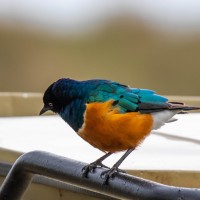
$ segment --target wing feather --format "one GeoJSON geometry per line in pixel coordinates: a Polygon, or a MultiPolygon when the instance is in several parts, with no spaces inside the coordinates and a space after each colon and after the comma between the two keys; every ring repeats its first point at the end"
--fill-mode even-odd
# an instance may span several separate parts
{"type": "Polygon", "coordinates": [[[115,101],[114,106],[118,106],[120,108],[121,112],[130,112],[139,111],[143,113],[146,113],[158,111],[167,108],[167,103],[168,99],[162,96],[156,94],[154,91],[145,89],[131,88],[130,87],[113,82],[104,82],[96,87],[91,91],[88,99],[88,103],[93,102],[104,102],[109,100],[113,100],[115,101]]]}

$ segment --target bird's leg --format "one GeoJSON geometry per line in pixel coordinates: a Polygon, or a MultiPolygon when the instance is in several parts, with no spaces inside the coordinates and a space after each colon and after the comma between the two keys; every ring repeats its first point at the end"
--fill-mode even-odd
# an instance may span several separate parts
{"type": "Polygon", "coordinates": [[[91,163],[90,164],[85,166],[82,170],[83,173],[82,174],[83,177],[87,177],[88,172],[94,171],[95,168],[99,167],[103,167],[109,169],[109,167],[108,167],[103,164],[102,163],[103,159],[104,160],[112,154],[113,153],[109,152],[107,153],[95,161],[91,163]]]}
{"type": "Polygon", "coordinates": [[[122,170],[118,169],[118,168],[120,165],[124,160],[135,148],[130,148],[132,149],[128,149],[125,153],[113,166],[113,167],[107,170],[105,170],[101,175],[103,179],[104,177],[104,181],[103,184],[107,184],[109,179],[109,178],[113,177],[114,174],[118,172],[125,172],[122,170]]]}

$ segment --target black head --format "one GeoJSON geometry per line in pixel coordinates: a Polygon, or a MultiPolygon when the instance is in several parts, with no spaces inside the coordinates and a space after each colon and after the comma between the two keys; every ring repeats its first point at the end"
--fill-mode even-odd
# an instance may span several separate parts
{"type": "Polygon", "coordinates": [[[64,107],[68,105],[72,100],[77,97],[77,89],[74,89],[77,84],[77,81],[70,79],[62,78],[55,82],[50,85],[45,92],[43,98],[44,106],[40,112],[40,116],[41,115],[47,111],[50,110],[56,113],[60,113],[64,107]]]}
{"type": "Polygon", "coordinates": [[[45,92],[43,98],[44,106],[40,112],[39,114],[41,115],[45,113],[46,111],[50,110],[54,112],[58,112],[59,108],[58,110],[58,103],[53,91],[53,88],[55,83],[54,83],[50,85],[45,92]]]}

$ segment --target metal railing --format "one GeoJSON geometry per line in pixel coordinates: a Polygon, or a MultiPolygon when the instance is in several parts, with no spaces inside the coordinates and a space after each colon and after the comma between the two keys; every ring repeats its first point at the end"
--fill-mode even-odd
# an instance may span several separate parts
{"type": "Polygon", "coordinates": [[[109,180],[108,185],[103,185],[103,179],[101,178],[101,174],[104,169],[100,168],[96,168],[95,173],[89,173],[88,178],[82,178],[82,169],[86,164],[81,162],[69,159],[46,152],[38,151],[34,151],[25,154],[18,158],[12,167],[5,179],[1,187],[0,192],[0,200],[20,200],[23,196],[28,187],[31,183],[35,174],[41,175],[63,181],[75,186],[81,188],[98,193],[103,194],[107,196],[119,199],[152,200],[200,200],[200,189],[194,188],[185,188],[169,186],[157,183],[136,177],[125,174],[120,173],[116,174],[114,178],[109,180]]]}

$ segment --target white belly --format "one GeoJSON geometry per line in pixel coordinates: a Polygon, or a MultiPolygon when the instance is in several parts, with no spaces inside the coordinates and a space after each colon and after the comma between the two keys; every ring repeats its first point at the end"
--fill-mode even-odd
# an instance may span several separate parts
{"type": "Polygon", "coordinates": [[[169,122],[175,121],[177,119],[172,118],[173,116],[179,112],[181,111],[168,110],[164,110],[166,111],[156,112],[152,113],[153,121],[153,125],[152,130],[158,129],[166,123],[169,122]]]}

